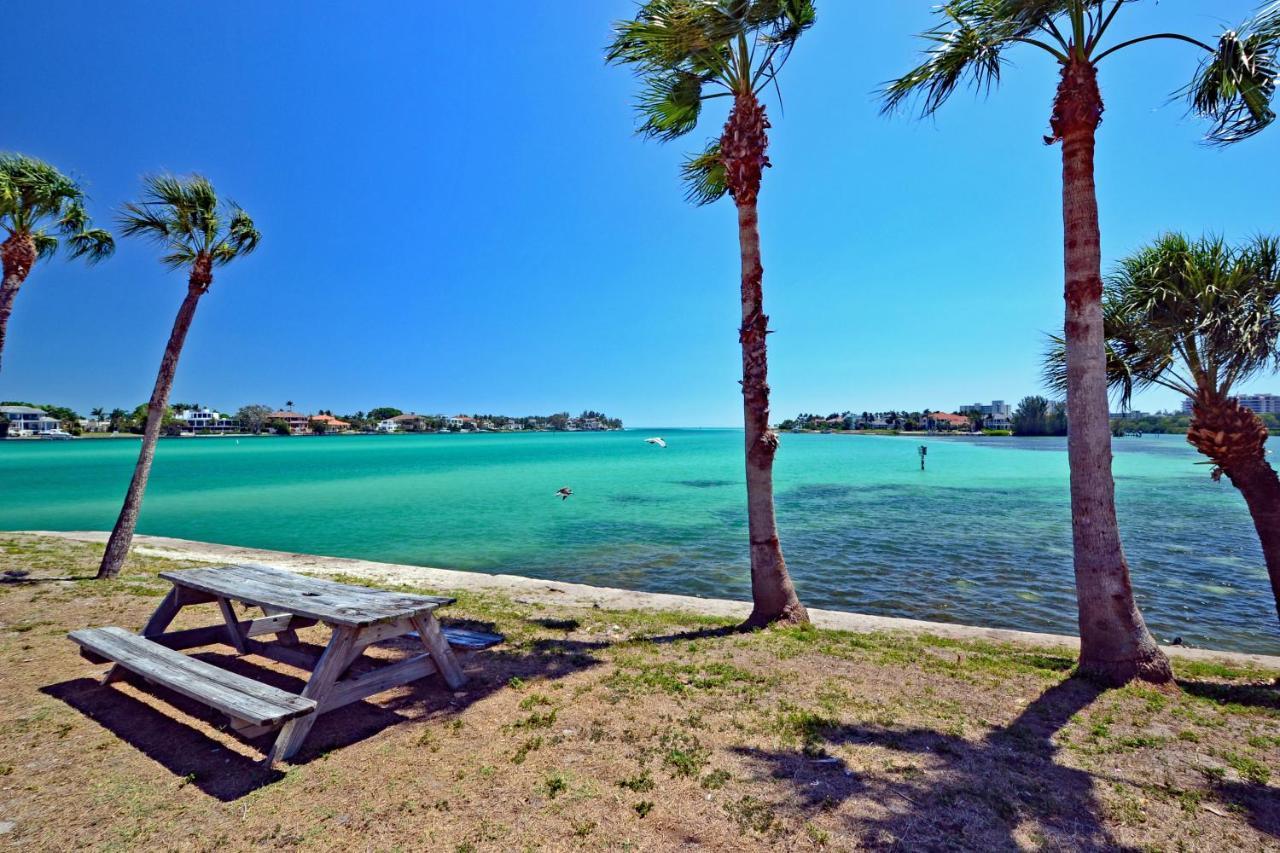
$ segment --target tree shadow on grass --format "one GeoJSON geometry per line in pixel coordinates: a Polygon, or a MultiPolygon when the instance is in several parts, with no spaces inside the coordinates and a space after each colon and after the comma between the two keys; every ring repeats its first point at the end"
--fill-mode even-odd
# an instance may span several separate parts
{"type": "Polygon", "coordinates": [[[1016,720],[975,743],[953,734],[923,728],[905,729],[881,726],[843,726],[815,731],[806,751],[739,750],[744,756],[769,768],[773,777],[790,780],[802,811],[828,810],[851,798],[871,798],[881,807],[876,813],[849,819],[849,829],[871,848],[1012,850],[1021,847],[1015,832],[1020,826],[1043,846],[1077,850],[1115,851],[1124,848],[1105,830],[1100,806],[1094,795],[1091,775],[1055,763],[1052,736],[1101,693],[1101,689],[1081,679],[1067,679],[1043,692],[1016,720]],[[813,756],[822,743],[871,745],[923,757],[924,767],[910,766],[873,773],[854,771],[840,758],[813,756]]]}
{"type": "MultiPolygon", "coordinates": [[[[179,777],[187,779],[204,793],[223,801],[233,801],[284,777],[282,772],[267,767],[262,760],[274,741],[276,732],[241,741],[261,752],[258,758],[240,753],[191,725],[179,715],[171,715],[93,678],[79,678],[42,687],[41,691],[84,714],[179,777]]],[[[400,723],[450,717],[505,688],[514,679],[558,679],[600,664],[588,649],[574,650],[561,640],[552,651],[496,649],[458,655],[469,681],[461,690],[453,691],[434,675],[319,716],[298,754],[289,763],[302,765],[333,750],[362,741],[400,723]]],[[[239,657],[228,651],[190,650],[194,657],[296,694],[302,690],[307,672],[262,665],[256,656],[239,657]]],[[[186,715],[221,728],[227,719],[201,703],[127,675],[127,681],[186,715]]],[[[414,654],[422,647],[397,641],[394,645],[414,654]]],[[[304,643],[298,648],[319,654],[321,647],[304,643]]],[[[362,662],[354,670],[370,665],[362,662]]]]}
{"type": "Polygon", "coordinates": [[[1222,704],[1262,708],[1280,711],[1280,683],[1236,684],[1200,681],[1177,680],[1178,685],[1187,693],[1222,704]]]}

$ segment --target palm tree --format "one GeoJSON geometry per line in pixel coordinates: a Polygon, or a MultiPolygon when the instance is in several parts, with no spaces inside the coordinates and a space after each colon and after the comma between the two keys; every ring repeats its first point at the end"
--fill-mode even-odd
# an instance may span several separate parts
{"type": "Polygon", "coordinates": [[[109,257],[115,248],[113,238],[107,231],[92,227],[84,206],[85,196],[81,187],[49,164],[20,154],[0,154],[0,225],[4,238],[0,245],[0,266],[3,276],[0,286],[0,357],[2,357],[7,325],[17,293],[37,261],[51,259],[64,239],[70,258],[84,258],[91,264],[109,257]]]}
{"type": "Polygon", "coordinates": [[[631,20],[618,22],[606,56],[610,63],[632,66],[644,85],[638,100],[642,136],[669,142],[696,129],[704,101],[725,96],[733,100],[720,137],[711,140],[703,152],[687,159],[682,170],[689,201],[706,205],[729,194],[737,207],[741,268],[741,322],[739,337],[742,353],[746,471],[753,608],[746,625],[760,626],[776,622],[806,623],[809,616],[795,593],[779,543],[774,508],[772,470],[779,439],[770,429],[766,337],[769,332],[763,305],[757,202],[764,167],[769,166],[767,128],[771,127],[759,93],[775,81],[800,35],[815,22],[812,0],[648,0],[631,20]]]}
{"type": "MultiPolygon", "coordinates": [[[[1121,260],[1107,282],[1104,300],[1108,379],[1127,407],[1134,391],[1157,385],[1185,395],[1194,402],[1187,440],[1212,462],[1215,481],[1225,474],[1244,497],[1255,523],[1280,616],[1280,479],[1264,456],[1268,431],[1261,419],[1231,396],[1234,389],[1263,371],[1280,367],[1280,240],[1262,236],[1235,248],[1217,237],[1194,241],[1173,232],[1121,260]]],[[[1063,350],[1058,338],[1047,362],[1047,379],[1060,385],[1063,380],[1063,350]]]]}
{"type": "Polygon", "coordinates": [[[1155,682],[1171,681],[1171,666],[1149,633],[1135,603],[1115,513],[1101,297],[1102,290],[1099,223],[1094,178],[1094,145],[1104,106],[1097,80],[1098,64],[1116,51],[1152,40],[1173,40],[1194,45],[1208,54],[1196,78],[1205,90],[1192,103],[1227,126],[1236,138],[1274,119],[1266,103],[1274,86],[1273,40],[1245,29],[1223,34],[1216,48],[1180,33],[1155,33],[1104,46],[1105,35],[1127,0],[949,0],[937,9],[946,21],[922,36],[931,43],[924,62],[885,88],[885,111],[892,111],[918,96],[923,116],[933,114],[966,79],[981,91],[998,83],[1008,49],[1025,44],[1052,58],[1061,68],[1046,144],[1062,142],[1067,395],[1074,557],[1081,638],[1080,673],[1117,686],[1136,677],[1155,682]]]}
{"type": "Polygon", "coordinates": [[[215,269],[255,250],[261,237],[248,213],[233,203],[220,204],[215,189],[207,179],[197,175],[186,178],[163,175],[146,178],[143,201],[125,205],[119,221],[123,235],[150,238],[166,252],[160,259],[170,269],[188,269],[188,289],[175,320],[150,399],[140,455],[118,519],[107,544],[97,578],[115,578],[126,559],[136,524],[181,351],[199,300],[209,290],[215,269]]]}

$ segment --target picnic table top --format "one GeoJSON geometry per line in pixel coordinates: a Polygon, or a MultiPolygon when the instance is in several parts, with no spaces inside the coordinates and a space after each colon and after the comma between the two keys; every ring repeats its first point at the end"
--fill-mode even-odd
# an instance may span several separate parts
{"type": "Polygon", "coordinates": [[[221,597],[314,619],[336,626],[360,627],[423,615],[454,602],[454,598],[410,594],[369,588],[305,576],[292,572],[254,564],[244,564],[224,567],[177,570],[159,573],[161,577],[176,585],[221,597]]]}

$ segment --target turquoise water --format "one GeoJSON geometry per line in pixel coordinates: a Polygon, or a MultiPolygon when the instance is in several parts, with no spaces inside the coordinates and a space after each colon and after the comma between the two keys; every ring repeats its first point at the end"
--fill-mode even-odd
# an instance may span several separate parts
{"type": "MultiPolygon", "coordinates": [[[[503,572],[637,589],[723,597],[749,598],[741,432],[728,429],[602,433],[173,439],[161,441],[138,531],[263,548],[455,568],[503,572]],[[665,451],[642,441],[655,433],[667,437],[665,451]],[[567,484],[575,495],[563,503],[553,493],[567,484]]],[[[783,547],[802,598],[812,606],[991,626],[1075,633],[1065,446],[1064,439],[929,439],[928,472],[919,472],[916,438],[784,435],[777,463],[777,504],[783,547]]],[[[1228,483],[1215,484],[1181,436],[1117,439],[1115,469],[1121,520],[1141,607],[1157,637],[1212,647],[1280,654],[1280,634],[1259,547],[1242,499],[1228,483]]],[[[67,442],[0,442],[0,481],[8,486],[0,514],[2,529],[110,529],[138,453],[136,441],[83,440],[67,442]]]]}

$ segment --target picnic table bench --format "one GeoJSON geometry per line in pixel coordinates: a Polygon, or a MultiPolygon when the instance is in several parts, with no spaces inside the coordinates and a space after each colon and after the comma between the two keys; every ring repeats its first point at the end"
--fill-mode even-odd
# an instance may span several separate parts
{"type": "Polygon", "coordinates": [[[248,738],[281,729],[267,757],[268,763],[291,758],[300,748],[318,715],[436,673],[454,690],[466,681],[453,651],[486,649],[502,641],[500,634],[440,627],[434,611],[455,601],[451,598],[391,592],[313,578],[265,566],[249,564],[225,567],[178,570],[159,574],[173,585],[139,635],[117,627],[81,629],[68,634],[90,661],[113,663],[102,683],[115,681],[128,671],[227,714],[233,729],[248,738]],[[295,694],[183,654],[182,650],[222,643],[229,644],[241,655],[255,654],[312,672],[301,694],[295,694]],[[399,637],[418,639],[425,649],[419,654],[357,674],[349,672],[370,645],[399,637]],[[224,624],[173,631],[166,630],[182,607],[216,602],[224,624]],[[318,656],[301,647],[296,630],[320,623],[333,629],[329,643],[318,656]],[[264,616],[252,619],[236,618],[234,601],[262,609],[264,616]],[[273,643],[255,639],[273,634],[273,643]]]}

